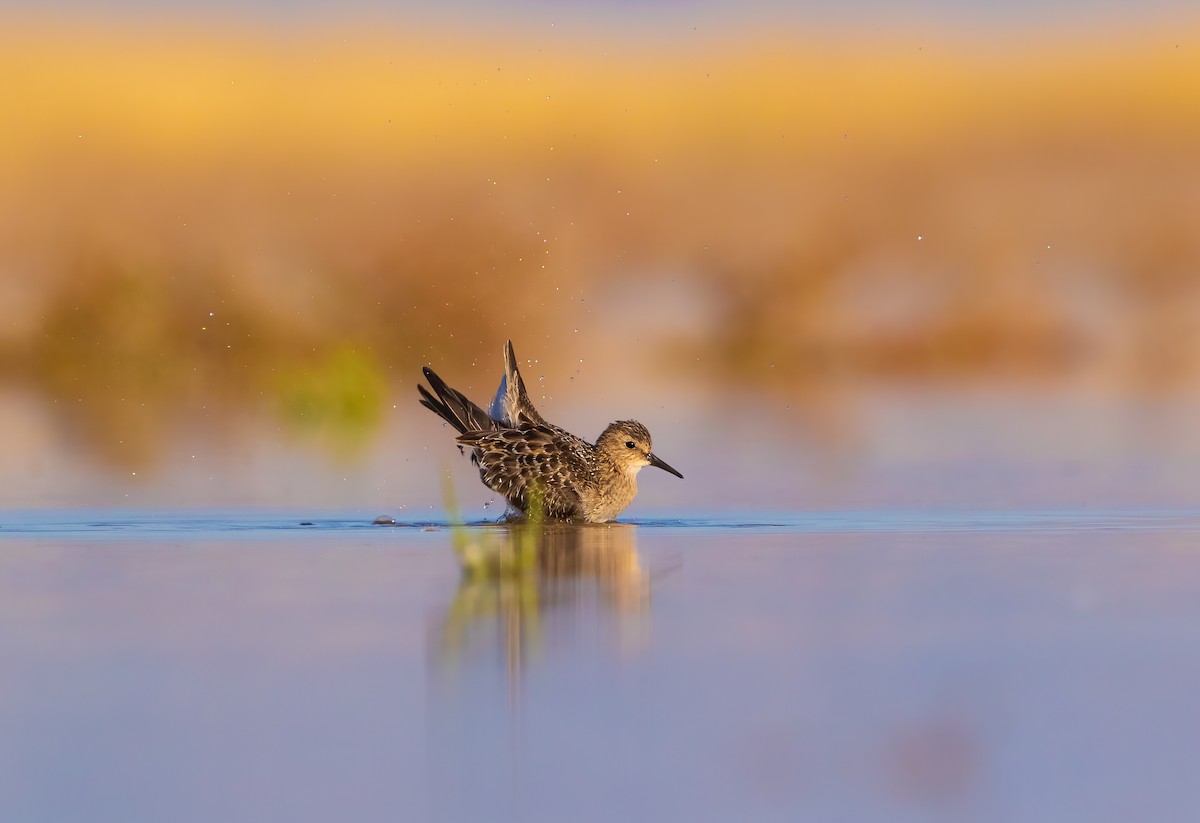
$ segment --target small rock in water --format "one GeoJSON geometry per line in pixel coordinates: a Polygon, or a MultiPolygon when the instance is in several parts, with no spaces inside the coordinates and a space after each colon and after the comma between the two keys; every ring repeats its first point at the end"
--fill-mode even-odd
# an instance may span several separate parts
{"type": "Polygon", "coordinates": [[[314,525],[314,523],[310,521],[301,521],[298,525],[303,526],[310,527],[314,525]]]}
{"type": "Polygon", "coordinates": [[[378,515],[372,522],[373,525],[395,525],[396,523],[395,519],[387,515],[378,515]]]}

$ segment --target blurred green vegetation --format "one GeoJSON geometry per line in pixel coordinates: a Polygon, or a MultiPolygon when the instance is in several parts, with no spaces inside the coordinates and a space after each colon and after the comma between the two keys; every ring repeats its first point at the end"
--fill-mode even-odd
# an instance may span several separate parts
{"type": "Polygon", "coordinates": [[[344,347],[335,349],[310,364],[288,367],[279,374],[276,389],[283,417],[294,431],[319,433],[334,436],[343,452],[355,452],[369,444],[381,421],[383,403],[387,393],[383,372],[374,358],[353,348],[344,347]]]}

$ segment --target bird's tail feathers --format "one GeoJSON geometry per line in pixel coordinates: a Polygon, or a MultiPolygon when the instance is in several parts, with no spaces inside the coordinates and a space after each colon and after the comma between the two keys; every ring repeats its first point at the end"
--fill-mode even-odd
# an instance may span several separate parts
{"type": "Polygon", "coordinates": [[[433,390],[432,394],[424,385],[418,385],[422,405],[431,410],[452,426],[461,434],[471,431],[488,431],[497,429],[497,423],[482,409],[456,390],[452,389],[434,372],[425,366],[423,373],[433,390]]]}

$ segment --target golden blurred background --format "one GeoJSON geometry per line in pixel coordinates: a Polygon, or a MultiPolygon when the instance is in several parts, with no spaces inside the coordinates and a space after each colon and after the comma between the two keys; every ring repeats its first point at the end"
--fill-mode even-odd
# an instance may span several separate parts
{"type": "MultiPolygon", "coordinates": [[[[268,19],[159,18],[149,24],[12,16],[0,37],[0,404],[9,469],[0,482],[22,504],[87,501],[107,477],[152,477],[162,464],[195,459],[195,443],[230,453],[217,468],[237,474],[264,436],[279,444],[274,466],[292,449],[322,451],[332,473],[353,473],[364,455],[388,448],[398,459],[378,473],[416,471],[402,462],[439,432],[413,403],[418,366],[428,363],[482,401],[494,387],[502,341],[512,336],[534,382],[580,409],[596,430],[610,417],[659,413],[659,430],[687,407],[754,405],[786,413],[783,428],[832,433],[860,390],[958,391],[985,384],[1017,392],[1074,390],[1118,397],[1186,396],[1197,388],[1200,297],[1200,18],[964,31],[925,27],[729,26],[681,12],[648,29],[355,20],[274,24],[268,19]],[[23,476],[59,477],[79,467],[92,473],[61,496],[19,494],[23,476]]],[[[267,491],[247,502],[314,501],[310,496],[267,491]]],[[[180,485],[178,502],[209,499],[180,485]]],[[[457,456],[448,442],[427,464],[457,456]]]]}

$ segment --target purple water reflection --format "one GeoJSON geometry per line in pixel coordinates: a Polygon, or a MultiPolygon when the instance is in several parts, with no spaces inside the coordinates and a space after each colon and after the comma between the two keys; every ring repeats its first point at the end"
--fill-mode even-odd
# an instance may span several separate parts
{"type": "MultiPolygon", "coordinates": [[[[0,540],[0,818],[17,820],[466,820],[757,819],[929,820],[1177,819],[1200,801],[1191,768],[1200,755],[1200,713],[1193,698],[1200,683],[1200,517],[1184,512],[1045,516],[1013,511],[992,520],[927,513],[923,522],[884,512],[843,513],[813,516],[845,529],[805,529],[799,520],[772,527],[630,526],[586,533],[522,577],[460,578],[446,529],[283,528],[240,536],[215,523],[212,532],[23,538],[0,540]]],[[[476,541],[504,541],[503,529],[471,529],[476,541]]]]}

